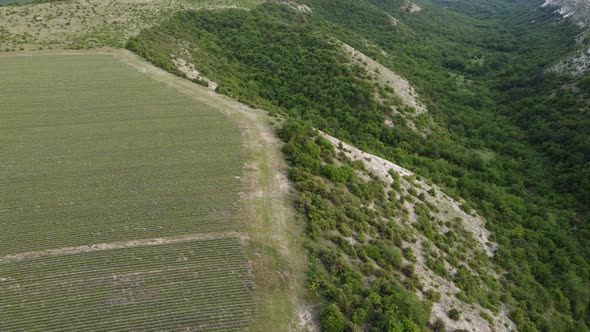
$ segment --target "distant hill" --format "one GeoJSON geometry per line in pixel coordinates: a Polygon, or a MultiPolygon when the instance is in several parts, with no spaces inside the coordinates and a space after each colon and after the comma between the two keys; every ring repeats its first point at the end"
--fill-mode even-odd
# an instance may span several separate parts
{"type": "Polygon", "coordinates": [[[586,26],[590,20],[590,1],[586,0],[546,0],[541,7],[555,7],[557,12],[565,18],[570,17],[574,19],[580,24],[586,26]]]}

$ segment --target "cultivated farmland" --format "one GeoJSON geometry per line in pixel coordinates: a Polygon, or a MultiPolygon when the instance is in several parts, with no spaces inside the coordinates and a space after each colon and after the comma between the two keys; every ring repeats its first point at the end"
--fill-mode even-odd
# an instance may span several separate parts
{"type": "Polygon", "coordinates": [[[197,102],[117,61],[109,54],[80,55],[0,56],[0,182],[0,331],[35,330],[160,330],[195,329],[208,330],[245,329],[254,309],[250,271],[242,249],[237,220],[242,163],[240,133],[236,125],[211,107],[197,102]]]}

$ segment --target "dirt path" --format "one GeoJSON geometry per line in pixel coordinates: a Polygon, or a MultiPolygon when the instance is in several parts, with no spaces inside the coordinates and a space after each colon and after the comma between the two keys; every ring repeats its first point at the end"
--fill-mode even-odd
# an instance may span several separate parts
{"type": "Polygon", "coordinates": [[[229,232],[204,233],[183,235],[171,237],[165,237],[125,241],[106,243],[100,243],[96,244],[45,250],[20,253],[12,255],[0,257],[0,263],[8,263],[17,262],[29,259],[48,256],[67,255],[92,252],[130,248],[135,247],[141,247],[174,244],[193,241],[204,240],[210,240],[226,238],[244,238],[239,232],[229,232]]]}
{"type": "Polygon", "coordinates": [[[125,50],[111,50],[116,58],[153,78],[221,111],[238,124],[241,130],[246,162],[243,178],[242,205],[240,231],[247,234],[249,240],[245,246],[245,251],[253,266],[257,289],[258,315],[253,331],[313,331],[318,330],[314,320],[314,313],[304,305],[307,294],[304,286],[306,257],[300,242],[302,229],[294,221],[294,214],[289,182],[286,175],[287,167],[281,151],[282,143],[275,135],[273,125],[274,120],[261,110],[253,109],[230,98],[216,93],[209,89],[173,75],[149,64],[134,54],[125,50]]]}

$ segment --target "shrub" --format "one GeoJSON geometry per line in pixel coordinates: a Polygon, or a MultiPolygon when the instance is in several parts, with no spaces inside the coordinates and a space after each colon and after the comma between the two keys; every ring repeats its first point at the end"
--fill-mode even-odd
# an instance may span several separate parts
{"type": "Polygon", "coordinates": [[[338,183],[346,183],[350,181],[355,175],[354,171],[351,167],[347,166],[339,167],[331,164],[323,166],[321,170],[321,174],[329,179],[333,182],[338,183]]]}
{"type": "Polygon", "coordinates": [[[455,308],[452,308],[448,313],[449,318],[450,318],[455,321],[460,319],[460,315],[461,315],[460,311],[455,308]]]}
{"type": "Polygon", "coordinates": [[[344,330],[345,320],[344,316],[338,307],[335,303],[330,303],[321,311],[320,316],[320,323],[322,331],[329,332],[340,332],[344,330]]]}
{"type": "Polygon", "coordinates": [[[446,326],[444,322],[439,318],[437,318],[435,322],[432,324],[431,329],[435,332],[446,332],[446,326]]]}

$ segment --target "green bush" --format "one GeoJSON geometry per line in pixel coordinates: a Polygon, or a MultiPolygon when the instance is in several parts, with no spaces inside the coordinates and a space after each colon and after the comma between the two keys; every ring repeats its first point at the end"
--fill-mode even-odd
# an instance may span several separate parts
{"type": "Polygon", "coordinates": [[[322,310],[320,314],[320,324],[322,331],[329,332],[340,332],[344,331],[345,321],[344,316],[338,307],[335,303],[331,303],[326,306],[322,310]]]}
{"type": "Polygon", "coordinates": [[[455,308],[452,308],[448,313],[448,317],[455,321],[460,319],[461,314],[460,311],[455,308]]]}

